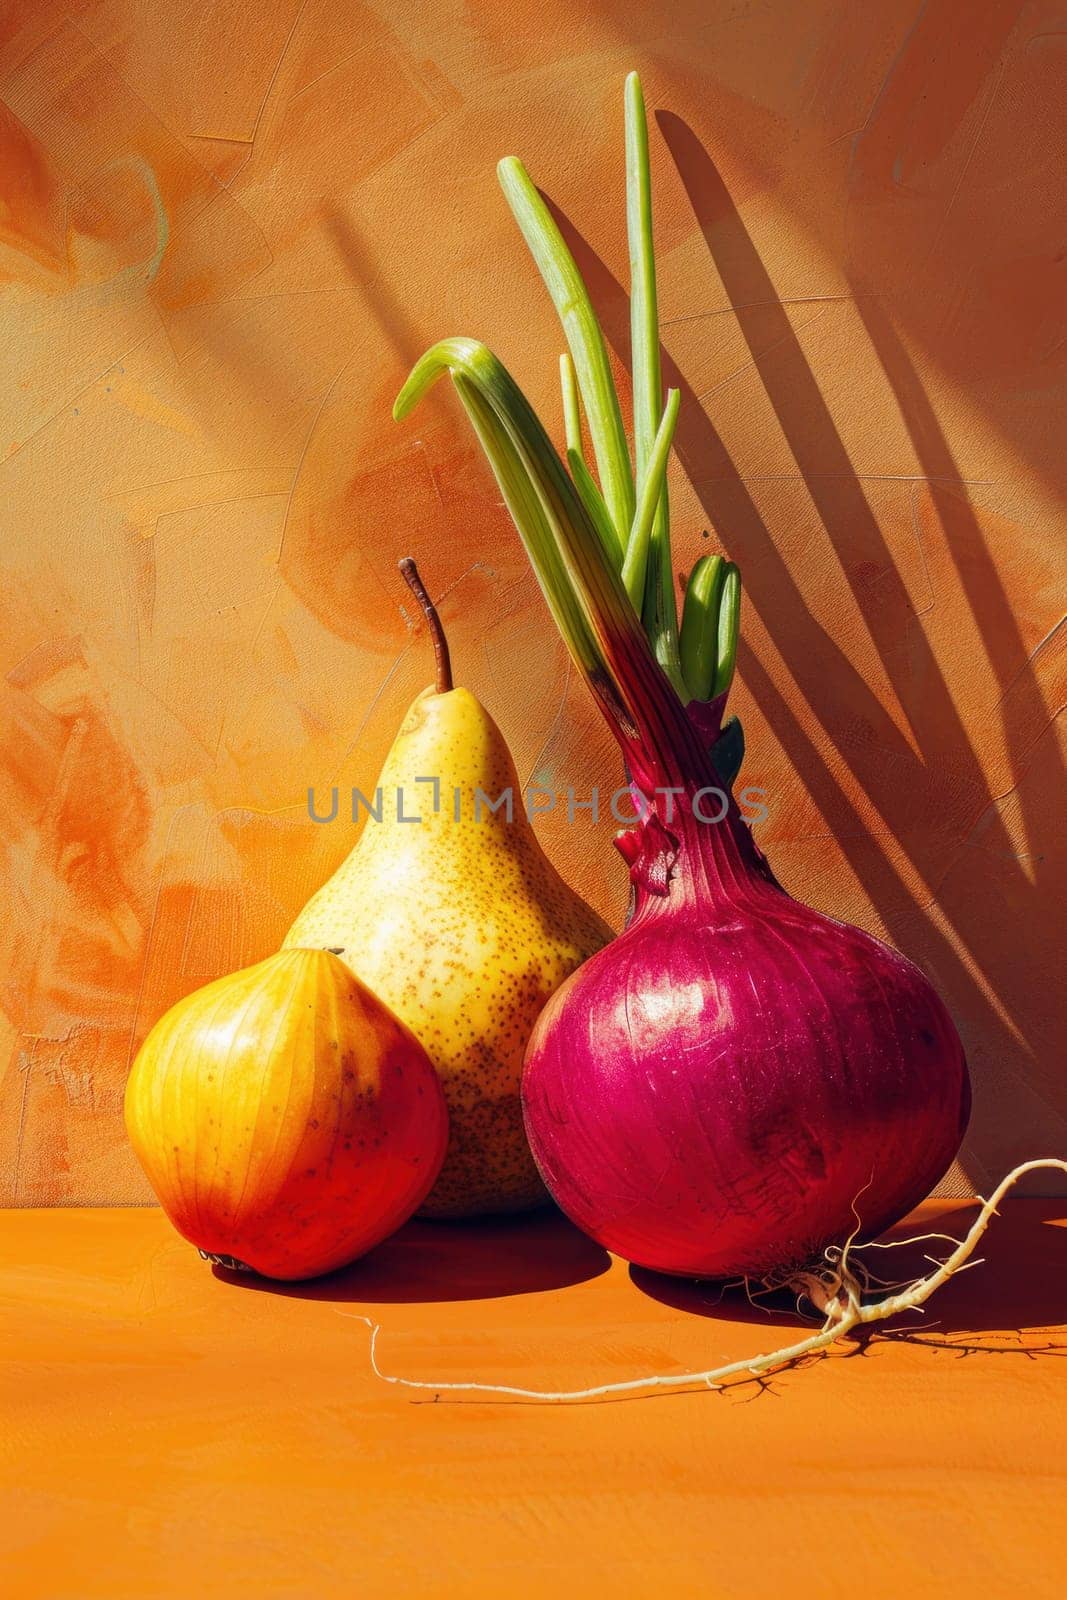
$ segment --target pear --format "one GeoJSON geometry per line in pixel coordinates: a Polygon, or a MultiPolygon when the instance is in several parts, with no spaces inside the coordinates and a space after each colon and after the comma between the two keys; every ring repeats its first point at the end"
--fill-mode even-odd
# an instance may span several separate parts
{"type": "Polygon", "coordinates": [[[425,1216],[462,1217],[528,1209],[548,1201],[523,1129],[519,1084],[525,1047],[538,1015],[563,980],[613,936],[608,926],[561,878],[540,847],[526,813],[516,767],[501,732],[473,693],[452,683],[447,640],[412,561],[399,563],[426,616],[437,657],[437,682],[415,698],[386,759],[360,839],[348,857],[296,918],[285,945],[332,950],[416,1034],[441,1079],[450,1118],[450,1141],[442,1170],[420,1213],[425,1216]]]}

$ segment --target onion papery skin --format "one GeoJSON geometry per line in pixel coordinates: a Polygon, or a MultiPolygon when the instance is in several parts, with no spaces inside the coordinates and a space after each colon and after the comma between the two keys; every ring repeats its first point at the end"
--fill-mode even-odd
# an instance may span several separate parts
{"type": "Polygon", "coordinates": [[[448,1139],[447,1110],[437,1076],[419,1040],[337,957],[327,951],[292,949],[210,984],[179,1001],[152,1029],[138,1053],[126,1090],[125,1115],[131,1143],[164,1210],[180,1234],[207,1254],[283,1281],[317,1276],[353,1261],[396,1230],[420,1205],[441,1171],[448,1139]]]}
{"type": "Polygon", "coordinates": [[[724,824],[685,825],[666,893],[648,894],[638,885],[634,916],[624,933],[570,977],[543,1011],[528,1045],[523,1078],[524,1117],[531,1148],[547,1187],[567,1216],[605,1248],[644,1268],[691,1277],[768,1279],[810,1262],[832,1243],[877,1235],[927,1196],[958,1150],[970,1111],[969,1081],[961,1042],[943,1004],[917,967],[877,939],[795,902],[763,870],[734,807],[724,824]]]}

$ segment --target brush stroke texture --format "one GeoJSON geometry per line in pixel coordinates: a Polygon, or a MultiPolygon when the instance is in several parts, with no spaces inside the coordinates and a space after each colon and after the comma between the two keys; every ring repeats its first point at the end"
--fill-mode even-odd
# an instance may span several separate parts
{"type": "MultiPolygon", "coordinates": [[[[651,114],[665,378],[684,394],[671,487],[679,568],[720,546],[742,565],[748,591],[737,703],[748,733],[747,782],[767,788],[771,815],[760,836],[782,881],[815,904],[887,937],[928,970],[957,1018],[974,1067],[977,1111],[953,1190],[1065,1142],[1067,1093],[1058,1061],[1067,1008],[1057,957],[1064,933],[1062,536],[1065,288],[1062,85],[1067,44],[1052,0],[973,0],[965,32],[946,0],[737,8],[730,0],[674,7],[669,24],[635,0],[574,7],[437,0],[165,0],[40,0],[8,8],[0,51],[0,443],[7,523],[0,594],[4,914],[0,926],[0,1202],[129,1204],[147,1197],[122,1133],[121,1097],[132,1052],[162,1009],[197,985],[266,954],[354,841],[352,825],[314,826],[304,812],[308,787],[370,787],[404,709],[432,670],[408,624],[395,560],[413,553],[442,604],[458,672],[504,727],[521,772],[579,790],[615,787],[616,755],[565,659],[464,419],[444,391],[400,429],[388,409],[407,366],[437,336],[469,332],[494,346],[552,419],[559,334],[496,186],[494,158],[522,154],[569,233],[620,359],[629,339],[622,195],[622,76],[639,66],[651,114]]],[[[608,821],[567,826],[565,805],[538,823],[553,860],[616,923],[625,901],[608,821]]]]}

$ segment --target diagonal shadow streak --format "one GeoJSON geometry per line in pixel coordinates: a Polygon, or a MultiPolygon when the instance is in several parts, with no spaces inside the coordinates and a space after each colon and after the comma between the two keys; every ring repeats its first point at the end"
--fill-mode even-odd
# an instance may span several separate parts
{"type": "MultiPolygon", "coordinates": [[[[916,693],[894,668],[895,641],[891,618],[913,610],[903,582],[787,314],[778,303],[774,286],[714,164],[685,122],[667,112],[658,119],[723,282],[756,368],[879,656],[907,714],[921,759],[893,727],[886,744],[900,760],[899,774],[927,824],[938,816],[944,799],[957,801],[961,789],[972,798],[972,826],[992,800],[985,775],[922,628],[912,630],[916,693]],[[874,560],[882,577],[879,602],[872,605],[869,593],[857,579],[856,545],[864,556],[874,560]],[[760,326],[776,357],[771,362],[758,344],[749,302],[761,301],[760,326]]],[[[972,511],[968,524],[974,547],[985,553],[984,590],[998,596],[997,623],[1002,625],[1010,612],[972,511]]],[[[900,836],[901,810],[897,784],[887,797],[872,782],[864,787],[885,821],[900,836]]],[[[869,301],[859,300],[856,309],[869,326],[879,326],[885,341],[888,319],[869,301]]],[[[936,465],[941,475],[959,479],[957,465],[945,446],[936,465]]],[[[887,718],[883,711],[875,724],[882,738],[887,718]]],[[[865,710],[881,711],[868,692],[865,710]]],[[[897,346],[895,358],[898,371],[904,354],[897,346]]],[[[972,584],[968,597],[974,603],[977,587],[972,584]]],[[[893,388],[900,401],[900,381],[893,388]]],[[[1006,835],[1000,842],[1010,852],[1006,835]]]]}
{"type": "MultiPolygon", "coordinates": [[[[912,610],[903,582],[785,310],[714,164],[687,124],[670,113],[660,113],[659,122],[728,295],[757,370],[882,663],[906,712],[920,755],[898,737],[896,774],[888,786],[864,760],[835,741],[881,816],[902,844],[932,898],[981,818],[987,817],[986,846],[1014,866],[1017,854],[945,680],[921,626],[910,630],[911,675],[906,679],[894,667],[893,617],[912,610]],[[857,544],[883,575],[877,604],[856,579],[857,564],[848,555],[857,544]],[[936,820],[958,804],[961,792],[970,799],[970,814],[946,837],[936,820]],[[759,346],[749,302],[762,301],[759,328],[776,355],[770,360],[759,346]],[[917,820],[922,826],[918,837],[908,837],[917,820]]],[[[876,297],[863,296],[856,303],[930,485],[930,492],[967,598],[1002,685],[1015,675],[1013,692],[1034,721],[1049,720],[1008,601],[950,449],[908,359],[876,297]]],[[[955,918],[956,934],[1014,1016],[1026,999],[1023,964],[1003,961],[1003,927],[992,917],[955,918]]],[[[1015,866],[1006,892],[1023,939],[1037,937],[1046,886],[1015,866]]],[[[786,657],[814,708],[819,684],[804,650],[786,657]]],[[[1016,740],[1012,758],[1017,778],[1026,757],[1016,740]]],[[[1031,837],[1043,826],[1031,806],[1027,821],[1031,837]]]]}
{"type": "MultiPolygon", "coordinates": [[[[857,298],[857,309],[893,394],[929,488],[941,531],[975,622],[989,666],[1002,692],[1000,706],[1005,743],[1011,757],[1013,782],[1019,782],[1032,746],[1025,742],[1028,729],[1047,726],[1052,717],[1032,666],[1038,652],[1028,656],[1023,636],[967,494],[956,489],[960,476],[956,459],[911,361],[888,315],[875,297],[857,298]],[[1008,709],[1009,694],[1016,714],[1008,709]]],[[[1067,770],[1054,744],[1051,804],[1035,805],[1023,788],[1018,795],[1029,853],[1035,864],[1035,882],[1040,886],[1057,832],[1052,819],[1067,810],[1067,770]]]]}

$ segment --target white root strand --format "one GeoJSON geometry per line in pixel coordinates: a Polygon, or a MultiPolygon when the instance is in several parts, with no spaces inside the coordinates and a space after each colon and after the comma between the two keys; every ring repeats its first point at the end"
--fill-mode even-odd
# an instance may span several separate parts
{"type": "Polygon", "coordinates": [[[1023,1162],[1006,1175],[988,1199],[982,1201],[978,1215],[963,1240],[933,1272],[884,1299],[864,1304],[861,1283],[847,1263],[850,1241],[836,1252],[838,1264],[830,1269],[798,1274],[793,1282],[782,1287],[792,1287],[817,1304],[827,1318],[819,1332],[775,1351],[700,1372],[654,1375],[574,1390],[556,1391],[470,1381],[424,1381],[387,1373],[380,1368],[376,1351],[382,1327],[361,1313],[337,1313],[363,1323],[370,1329],[370,1363],[375,1376],[387,1383],[439,1395],[447,1393],[481,1394],[549,1404],[570,1404],[690,1388],[720,1389],[729,1380],[758,1378],[827,1349],[854,1330],[920,1308],[937,1290],[968,1263],[1004,1196],[1021,1177],[1036,1170],[1057,1170],[1067,1174],[1067,1159],[1043,1158],[1023,1162]]]}

